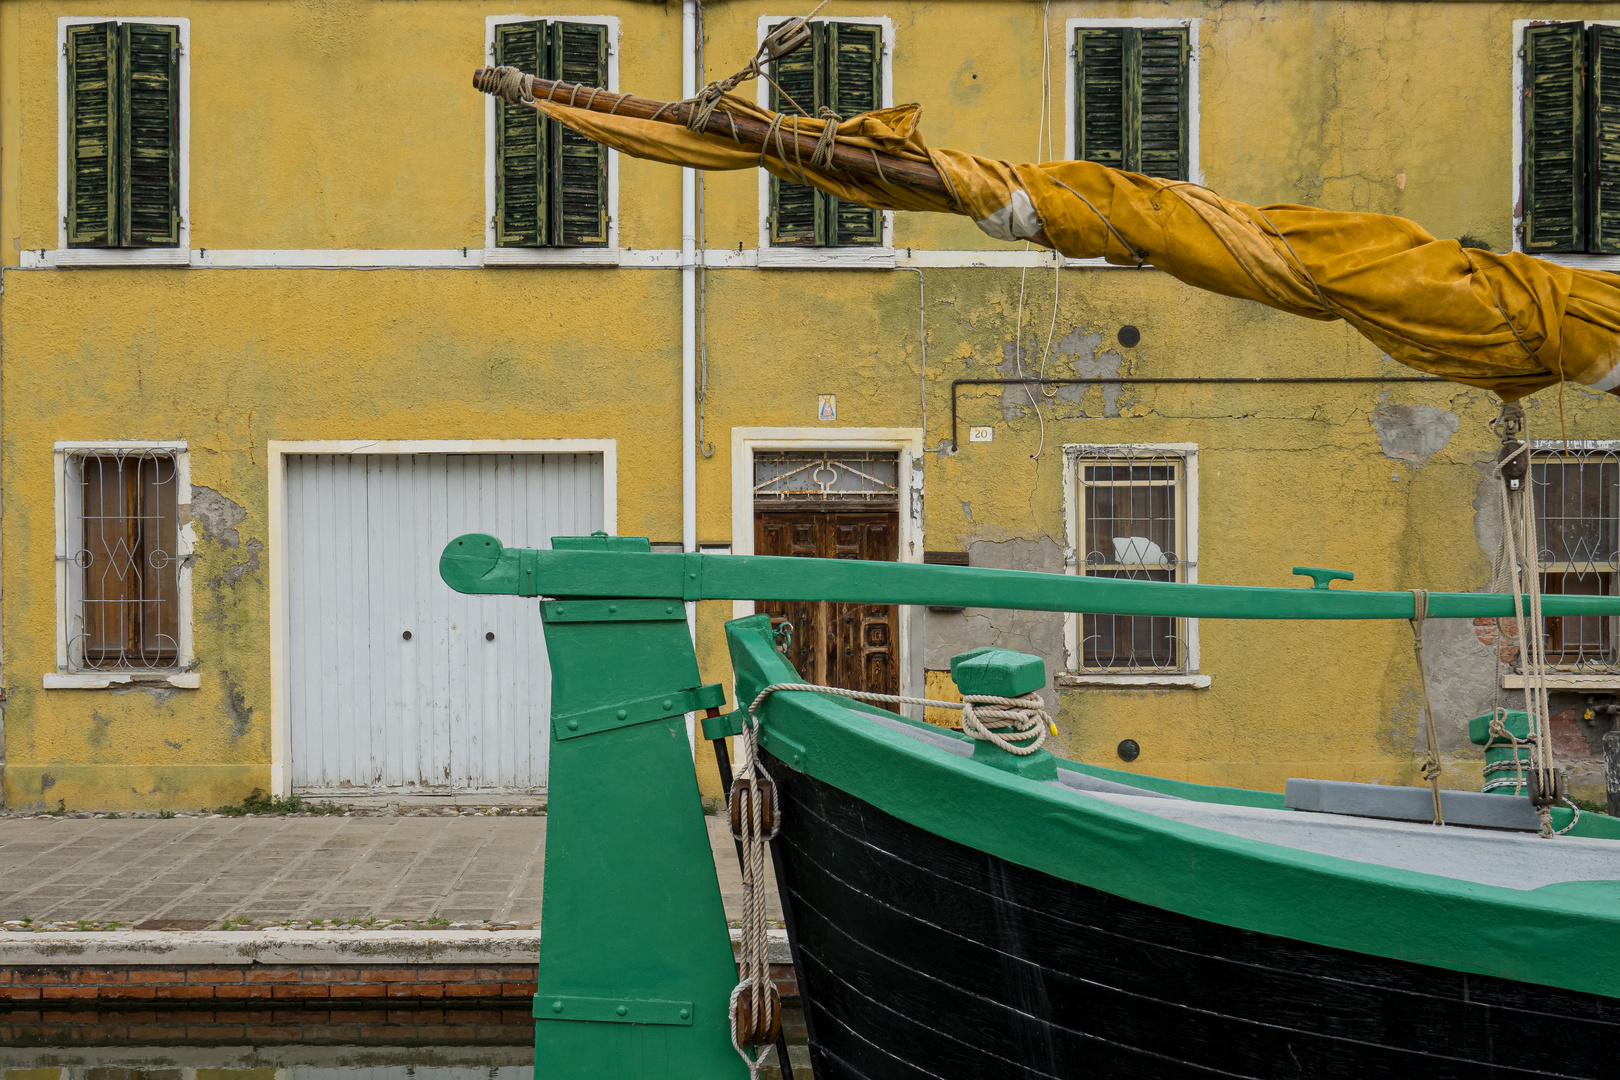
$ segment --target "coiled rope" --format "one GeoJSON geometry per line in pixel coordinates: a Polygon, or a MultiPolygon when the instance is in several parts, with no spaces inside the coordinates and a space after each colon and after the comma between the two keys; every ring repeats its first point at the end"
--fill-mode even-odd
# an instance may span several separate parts
{"type": "Polygon", "coordinates": [[[1041,748],[1049,731],[1056,733],[1055,724],[1036,691],[1017,697],[964,694],[961,703],[900,695],[890,695],[803,683],[781,683],[765,687],[749,707],[750,719],[757,723],[756,712],[767,696],[779,691],[799,691],[820,693],[877,703],[909,704],[963,711],[963,733],[977,740],[990,742],[1009,753],[1020,756],[1032,754],[1041,748]]]}

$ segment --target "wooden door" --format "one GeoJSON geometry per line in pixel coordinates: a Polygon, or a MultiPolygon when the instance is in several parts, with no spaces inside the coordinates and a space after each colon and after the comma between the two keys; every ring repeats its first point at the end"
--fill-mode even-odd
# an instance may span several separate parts
{"type": "MultiPolygon", "coordinates": [[[[759,601],[757,610],[770,614],[775,627],[786,621],[793,623],[793,639],[788,658],[808,682],[893,695],[898,693],[897,609],[891,605],[789,601],[759,601]]],[[[756,513],[755,553],[765,555],[895,561],[898,554],[898,514],[877,512],[787,511],[756,513]]]]}

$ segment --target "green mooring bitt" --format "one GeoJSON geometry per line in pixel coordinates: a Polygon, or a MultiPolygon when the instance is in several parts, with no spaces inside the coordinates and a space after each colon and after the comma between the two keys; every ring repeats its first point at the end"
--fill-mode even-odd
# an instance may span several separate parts
{"type": "MultiPolygon", "coordinates": [[[[1412,619],[1415,600],[1411,592],[1174,583],[926,564],[697,553],[650,553],[645,538],[553,538],[553,550],[506,547],[494,536],[472,532],[449,541],[440,559],[440,577],[452,588],[462,593],[560,597],[616,597],[690,601],[712,599],[748,600],[765,599],[973,607],[1195,618],[1324,620],[1412,619]]],[[[1514,616],[1512,594],[1431,592],[1428,598],[1427,618],[1482,618],[1514,616]]],[[[1541,603],[1544,615],[1620,616],[1620,596],[1544,596],[1541,603]]]]}

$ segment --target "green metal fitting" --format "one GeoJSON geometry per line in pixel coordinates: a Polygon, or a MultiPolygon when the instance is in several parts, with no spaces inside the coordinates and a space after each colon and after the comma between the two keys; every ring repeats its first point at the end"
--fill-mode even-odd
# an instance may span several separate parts
{"type": "Polygon", "coordinates": [[[1041,657],[996,647],[981,647],[957,655],[951,659],[951,675],[959,691],[964,694],[1016,697],[1044,688],[1047,680],[1044,662],[1041,657]]]}
{"type": "Polygon", "coordinates": [[[694,1009],[692,1001],[620,998],[599,998],[559,995],[547,997],[536,995],[531,1013],[535,1020],[564,1020],[584,1022],[691,1026],[694,1009]]]}
{"type": "Polygon", "coordinates": [[[740,735],[743,729],[744,711],[740,709],[702,719],[703,737],[708,740],[740,735]]]}
{"type": "Polygon", "coordinates": [[[1313,581],[1312,589],[1328,590],[1333,580],[1354,581],[1354,572],[1343,571],[1321,568],[1295,566],[1292,571],[1294,575],[1311,577],[1313,581]]]}
{"type": "MultiPolygon", "coordinates": [[[[1521,741],[1529,738],[1529,717],[1527,712],[1518,710],[1505,710],[1504,727],[1508,733],[1521,741]]],[[[1469,740],[1476,745],[1486,745],[1490,740],[1490,725],[1496,714],[1492,712],[1472,718],[1469,722],[1469,740]]]]}
{"type": "Polygon", "coordinates": [[[651,695],[637,699],[553,716],[553,731],[559,741],[670,718],[721,706],[725,701],[724,688],[717,683],[691,689],[651,695]]]}

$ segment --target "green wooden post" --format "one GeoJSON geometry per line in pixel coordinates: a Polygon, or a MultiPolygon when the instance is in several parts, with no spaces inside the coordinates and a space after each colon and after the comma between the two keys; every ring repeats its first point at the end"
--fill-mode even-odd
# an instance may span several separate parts
{"type": "MultiPolygon", "coordinates": [[[[541,603],[553,687],[541,952],[533,1014],[536,1020],[536,1080],[694,1080],[746,1076],[746,1069],[730,1043],[727,1003],[737,977],[683,715],[725,703],[720,686],[702,686],[680,600],[566,600],[541,603]]],[[[648,551],[645,538],[557,538],[557,549],[648,551]]]]}

